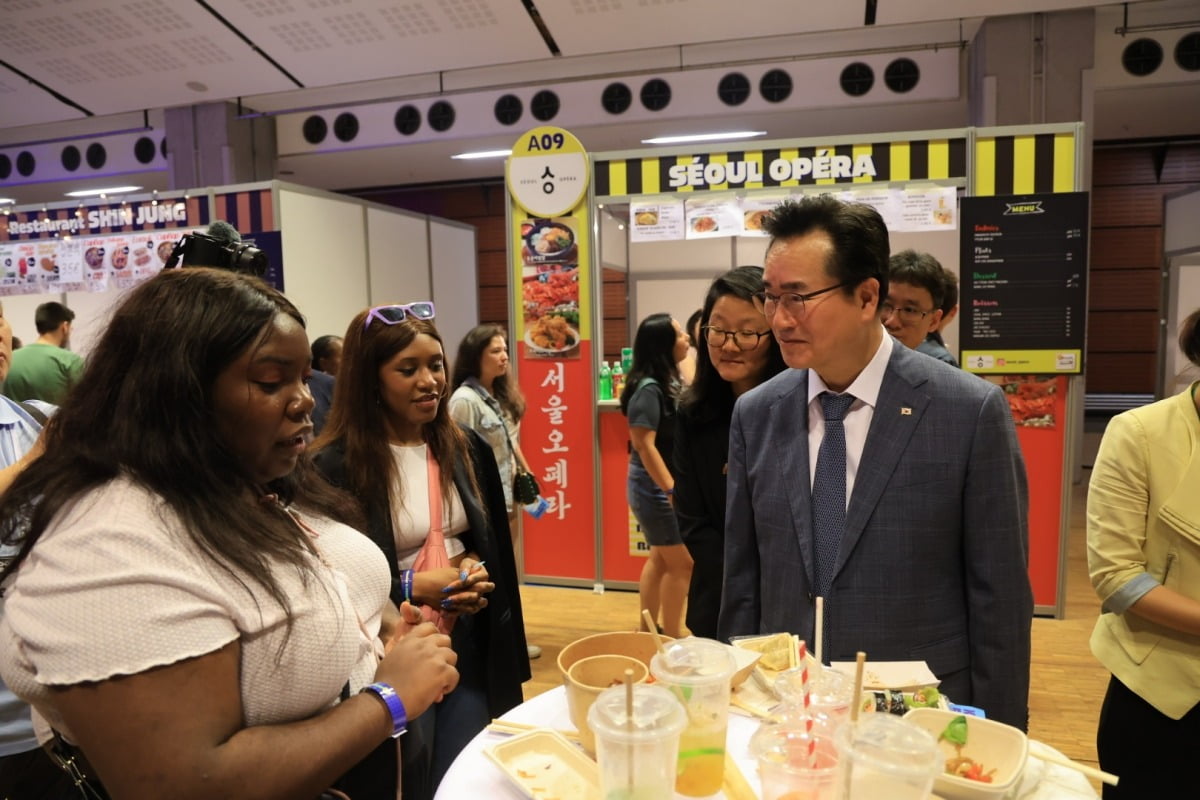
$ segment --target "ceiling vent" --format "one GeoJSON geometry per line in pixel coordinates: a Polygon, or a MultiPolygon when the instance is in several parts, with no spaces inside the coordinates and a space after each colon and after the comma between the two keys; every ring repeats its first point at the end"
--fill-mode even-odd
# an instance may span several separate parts
{"type": "Polygon", "coordinates": [[[523,104],[520,98],[513,94],[506,94],[498,98],[494,106],[494,115],[497,121],[503,125],[509,126],[514,124],[519,121],[523,113],[523,104]]]}
{"type": "Polygon", "coordinates": [[[640,92],[640,98],[643,106],[649,111],[660,111],[666,108],[671,101],[672,93],[670,85],[663,79],[655,78],[644,82],[640,92]]]}
{"type": "Polygon", "coordinates": [[[404,136],[410,136],[414,134],[419,130],[421,123],[421,111],[414,106],[406,104],[400,107],[396,112],[393,120],[395,129],[404,136]]]}
{"type": "Polygon", "coordinates": [[[530,103],[531,114],[539,121],[546,122],[553,120],[557,115],[560,109],[560,101],[558,95],[550,90],[543,90],[535,94],[530,103]]]}
{"type": "Polygon", "coordinates": [[[7,180],[11,175],[13,166],[10,158],[6,155],[0,153],[0,180],[7,180]]]}
{"type": "Polygon", "coordinates": [[[61,158],[62,167],[69,172],[73,172],[79,168],[82,162],[82,157],[78,148],[73,145],[68,145],[62,149],[61,158]]]}
{"type": "Polygon", "coordinates": [[[743,73],[734,72],[723,76],[718,85],[718,97],[727,106],[739,106],[749,98],[751,91],[751,83],[743,73]]]}
{"type": "Polygon", "coordinates": [[[765,100],[772,103],[780,103],[787,99],[792,93],[793,83],[789,73],[781,69],[772,69],[762,76],[759,86],[760,93],[765,100]]]}
{"type": "Polygon", "coordinates": [[[839,78],[839,85],[846,94],[853,97],[860,97],[868,93],[874,85],[875,75],[870,66],[862,62],[854,62],[843,69],[839,78]]]}
{"type": "Polygon", "coordinates": [[[1182,69],[1189,72],[1200,71],[1200,32],[1192,32],[1182,37],[1176,45],[1174,52],[1175,63],[1182,69]]]}
{"type": "Polygon", "coordinates": [[[17,155],[16,165],[17,171],[21,176],[28,177],[33,174],[36,167],[36,158],[28,151],[22,151],[17,155]]]}
{"type": "Polygon", "coordinates": [[[303,134],[304,138],[309,144],[316,145],[321,144],[326,138],[328,131],[328,127],[324,118],[318,115],[311,115],[303,122],[303,134]]]}
{"type": "MultiPolygon", "coordinates": [[[[157,149],[153,139],[144,136],[138,138],[134,145],[134,158],[141,164],[148,164],[155,159],[157,149]]],[[[77,155],[76,162],[78,163],[77,155]]]]}
{"type": "Polygon", "coordinates": [[[335,119],[333,126],[334,135],[340,142],[348,142],[352,141],[357,137],[359,130],[359,122],[357,118],[353,113],[345,112],[338,115],[335,119]]]}
{"type": "Polygon", "coordinates": [[[914,61],[908,58],[900,58],[891,62],[887,67],[884,74],[884,80],[889,89],[897,93],[907,93],[916,87],[920,80],[920,69],[914,61]]]}
{"type": "Polygon", "coordinates": [[[88,166],[94,170],[98,170],[103,168],[107,162],[108,155],[105,146],[98,142],[94,142],[87,147],[85,155],[88,166]]]}
{"type": "Polygon", "coordinates": [[[632,92],[626,84],[619,82],[610,83],[604,90],[601,99],[602,106],[608,113],[616,115],[621,114],[628,110],[632,102],[632,92]]]}
{"type": "Polygon", "coordinates": [[[454,106],[446,101],[436,101],[429,109],[427,114],[430,126],[436,131],[441,132],[445,132],[453,126],[456,118],[456,114],[454,106]]]}
{"type": "Polygon", "coordinates": [[[1140,77],[1152,74],[1163,64],[1163,48],[1156,40],[1148,38],[1140,38],[1131,43],[1124,48],[1121,59],[1123,67],[1129,74],[1140,77]]]}

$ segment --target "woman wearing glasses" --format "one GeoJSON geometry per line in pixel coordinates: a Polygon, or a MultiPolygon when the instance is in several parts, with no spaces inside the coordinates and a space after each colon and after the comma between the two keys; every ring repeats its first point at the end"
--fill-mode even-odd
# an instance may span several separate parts
{"type": "Polygon", "coordinates": [[[405,800],[427,800],[461,748],[493,718],[522,702],[521,683],[530,677],[514,557],[510,544],[504,494],[492,450],[475,432],[460,427],[449,417],[445,348],[433,322],[434,306],[428,302],[372,308],[355,316],[344,337],[343,360],[326,429],[315,444],[317,464],[329,479],[358,497],[368,517],[367,535],[385,552],[391,572],[391,598],[397,603],[410,599],[444,631],[449,632],[461,677],[458,688],[420,720],[402,747],[405,800]]]}
{"type": "Polygon", "coordinates": [[[695,381],[681,398],[675,432],[675,508],[684,541],[694,563],[688,594],[686,625],[693,635],[716,639],[723,576],[726,476],[730,417],[737,397],[780,372],[785,367],[778,345],[762,312],[754,304],[754,294],[762,290],[762,267],[745,266],[736,268],[713,281],[703,304],[695,381]]]}
{"type": "Polygon", "coordinates": [[[663,312],[647,317],[639,326],[634,340],[632,366],[620,399],[620,408],[628,419],[632,444],[627,483],[627,500],[651,550],[639,580],[640,609],[649,611],[652,619],[658,621],[660,609],[662,631],[673,637],[683,636],[683,607],[691,571],[691,559],[682,543],[672,501],[675,483],[672,473],[675,406],[680,380],[677,364],[687,352],[688,339],[678,322],[663,312]]]}
{"type": "Polygon", "coordinates": [[[353,500],[322,481],[304,455],[313,400],[306,386],[311,359],[302,315],[285,297],[256,278],[221,270],[192,268],[165,271],[134,289],[121,303],[93,352],[78,388],[88,402],[65,404],[45,429],[46,452],[19,476],[0,502],[2,542],[21,545],[20,555],[3,571],[7,597],[0,633],[0,670],[6,683],[86,757],[89,782],[98,779],[114,798],[314,798],[370,753],[392,763],[391,769],[355,774],[373,784],[339,785],[357,800],[395,800],[395,743],[389,737],[456,684],[449,639],[423,623],[393,646],[381,661],[387,616],[388,568],[376,548],[350,526],[359,517],[353,500]]]}

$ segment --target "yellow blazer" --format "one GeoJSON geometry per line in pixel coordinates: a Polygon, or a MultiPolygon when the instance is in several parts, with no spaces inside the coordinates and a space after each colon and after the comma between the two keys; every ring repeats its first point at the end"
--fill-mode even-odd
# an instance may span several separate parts
{"type": "Polygon", "coordinates": [[[1106,429],[1092,474],[1087,505],[1088,564],[1091,580],[1105,607],[1090,640],[1092,652],[1121,682],[1171,719],[1179,719],[1200,701],[1200,637],[1175,631],[1128,613],[1114,613],[1113,606],[1121,606],[1123,597],[1118,593],[1132,581],[1146,582],[1145,575],[1179,593],[1200,601],[1200,418],[1189,391],[1113,417],[1106,429]]]}

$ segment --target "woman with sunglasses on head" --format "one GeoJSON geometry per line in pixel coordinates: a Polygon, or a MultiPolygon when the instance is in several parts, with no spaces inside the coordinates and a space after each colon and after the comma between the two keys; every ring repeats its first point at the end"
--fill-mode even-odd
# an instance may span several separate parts
{"type": "Polygon", "coordinates": [[[40,712],[74,756],[81,751],[89,784],[98,780],[114,800],[152,798],[315,798],[336,782],[357,800],[395,800],[396,740],[406,723],[455,686],[454,654],[433,625],[419,624],[380,658],[390,625],[387,564],[365,537],[345,524],[358,518],[354,501],[322,481],[304,455],[313,400],[306,385],[311,360],[302,316],[285,297],[256,278],[221,270],[193,268],[166,271],[137,287],[122,302],[92,353],[77,389],[88,401],[64,405],[45,427],[46,449],[0,498],[0,540],[21,550],[3,572],[7,597],[0,627],[0,669],[7,684],[40,712]],[[391,760],[374,773],[352,769],[367,756],[391,760]]]}
{"type": "Polygon", "coordinates": [[[680,399],[675,432],[675,508],[684,542],[694,562],[688,594],[686,625],[694,636],[716,638],[723,578],[726,481],[729,429],[734,403],[739,396],[779,373],[785,366],[778,345],[762,312],[756,306],[752,296],[763,289],[762,267],[738,267],[713,281],[702,308],[700,345],[697,354],[696,378],[680,399]]]}
{"type": "Polygon", "coordinates": [[[396,602],[411,600],[450,634],[461,678],[458,687],[419,721],[402,749],[404,800],[427,800],[462,747],[494,718],[522,702],[521,683],[530,677],[514,557],[509,541],[506,504],[497,466],[489,446],[475,432],[459,427],[449,415],[445,349],[435,325],[432,302],[377,307],[361,312],[351,322],[344,337],[343,357],[327,427],[314,445],[317,465],[331,481],[359,498],[368,519],[367,533],[386,555],[391,571],[391,598],[396,602]]]}
{"type": "MultiPolygon", "coordinates": [[[[627,500],[651,551],[639,579],[639,604],[667,635],[678,638],[683,635],[683,607],[692,566],[691,559],[683,545],[672,504],[675,482],[672,472],[675,405],[681,382],[677,364],[687,352],[688,339],[678,322],[665,313],[656,313],[642,320],[635,335],[632,366],[619,400],[622,413],[628,418],[632,446],[627,479],[627,500]]],[[[638,626],[645,629],[644,619],[638,626]]]]}

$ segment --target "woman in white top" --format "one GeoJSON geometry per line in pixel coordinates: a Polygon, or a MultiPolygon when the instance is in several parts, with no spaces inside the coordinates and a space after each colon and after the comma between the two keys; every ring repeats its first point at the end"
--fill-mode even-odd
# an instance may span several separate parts
{"type": "Polygon", "coordinates": [[[311,366],[302,316],[286,298],[257,279],[222,270],[167,270],[134,290],[122,303],[92,354],[77,390],[46,427],[47,452],[18,478],[0,502],[0,534],[6,544],[20,544],[20,554],[6,569],[6,608],[0,627],[0,669],[7,684],[76,747],[113,798],[314,798],[372,752],[386,751],[404,712],[414,718],[457,683],[453,654],[431,625],[420,625],[381,658],[380,630],[387,599],[386,565],[365,537],[340,522],[355,517],[350,499],[324,485],[304,457],[312,400],[305,383],[311,366]]]}
{"type": "Polygon", "coordinates": [[[375,307],[357,314],[344,336],[343,359],[326,428],[315,444],[317,465],[334,484],[350,490],[362,504],[368,518],[367,533],[385,554],[392,574],[392,600],[417,602],[429,614],[444,613],[443,627],[449,627],[461,677],[459,687],[419,723],[402,753],[405,800],[427,800],[461,748],[495,717],[522,702],[521,683],[530,677],[514,558],[510,544],[503,488],[491,449],[475,432],[460,427],[450,418],[445,355],[430,302],[375,307]],[[444,541],[443,567],[430,558],[437,530],[444,541]]]}

